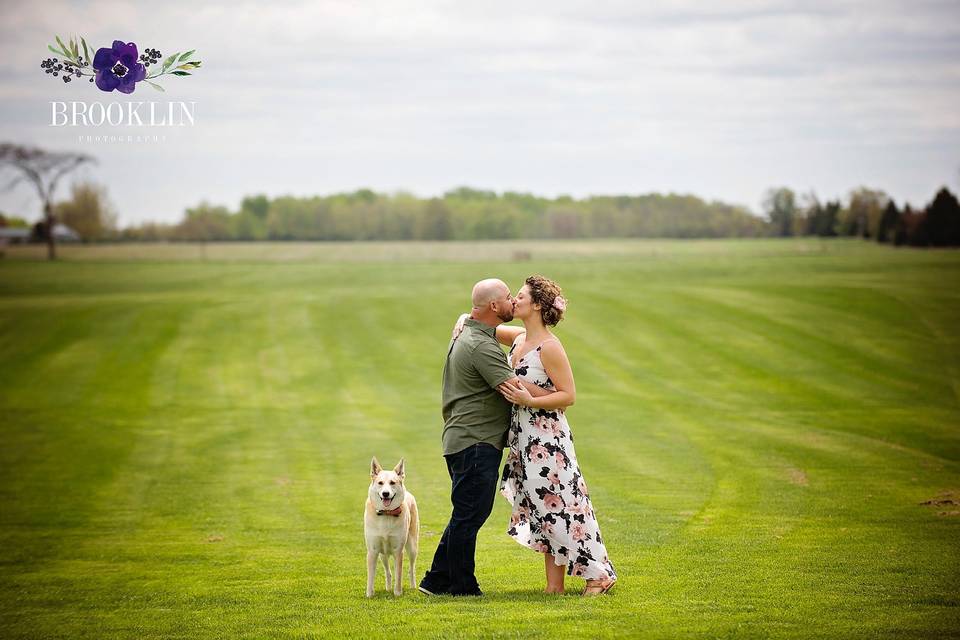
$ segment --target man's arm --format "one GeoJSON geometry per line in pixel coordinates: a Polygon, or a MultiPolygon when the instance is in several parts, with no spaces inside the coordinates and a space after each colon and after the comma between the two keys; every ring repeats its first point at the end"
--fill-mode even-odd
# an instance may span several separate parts
{"type": "Polygon", "coordinates": [[[473,352],[473,363],[477,370],[491,388],[496,389],[502,384],[518,380],[514,371],[509,365],[505,355],[499,346],[493,343],[481,342],[473,352]]]}
{"type": "Polygon", "coordinates": [[[475,363],[478,370],[490,386],[503,393],[503,385],[515,386],[522,385],[527,388],[534,398],[553,393],[534,384],[520,380],[509,366],[503,353],[498,346],[492,345],[480,345],[474,353],[475,363]]]}

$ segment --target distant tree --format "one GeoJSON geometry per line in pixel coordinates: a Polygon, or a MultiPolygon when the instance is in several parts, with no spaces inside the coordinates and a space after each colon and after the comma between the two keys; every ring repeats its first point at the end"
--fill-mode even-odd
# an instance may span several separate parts
{"type": "Polygon", "coordinates": [[[927,228],[927,215],[926,211],[913,211],[908,205],[901,216],[902,230],[902,236],[905,243],[911,246],[924,247],[930,246],[930,240],[927,228]]]}
{"type": "Polygon", "coordinates": [[[842,208],[838,201],[828,201],[822,204],[813,191],[802,197],[803,204],[798,208],[794,228],[797,235],[832,237],[837,235],[836,227],[839,214],[842,208]]]}
{"type": "Polygon", "coordinates": [[[825,203],[822,214],[818,222],[816,229],[816,235],[823,237],[835,237],[838,235],[837,228],[842,210],[842,206],[839,200],[835,201],[829,201],[825,203]]]}
{"type": "Polygon", "coordinates": [[[144,222],[139,225],[122,229],[119,233],[119,237],[125,240],[143,242],[149,242],[168,241],[174,239],[175,225],[166,223],[144,222]]]}
{"type": "Polygon", "coordinates": [[[882,214],[890,199],[883,191],[869,189],[865,187],[861,187],[851,192],[849,204],[846,213],[846,218],[843,222],[843,235],[856,236],[867,238],[876,236],[882,214]]]}
{"type": "Polygon", "coordinates": [[[269,211],[269,199],[264,195],[257,195],[244,198],[241,203],[240,211],[231,217],[230,224],[232,238],[239,240],[262,240],[267,238],[267,219],[269,211]]]}
{"type": "Polygon", "coordinates": [[[815,192],[811,191],[801,196],[801,203],[797,210],[794,221],[794,234],[804,236],[815,235],[815,228],[816,220],[822,209],[822,205],[820,204],[815,192]]]}
{"type": "Polygon", "coordinates": [[[262,220],[266,220],[269,209],[269,199],[264,195],[259,195],[244,197],[241,203],[241,211],[247,211],[256,217],[262,220]]]}
{"type": "Polygon", "coordinates": [[[93,183],[79,182],[72,185],[70,199],[59,202],[54,205],[54,216],[64,224],[76,231],[85,242],[93,240],[101,240],[111,236],[115,232],[117,216],[108,200],[105,187],[93,183]]]}
{"type": "Polygon", "coordinates": [[[465,200],[494,200],[498,198],[496,192],[487,190],[479,190],[464,186],[454,189],[444,194],[444,199],[451,198],[465,200]]]}
{"type": "Polygon", "coordinates": [[[48,260],[56,259],[55,235],[49,231],[53,229],[56,223],[53,201],[59,180],[85,162],[94,162],[93,158],[84,154],[64,152],[50,152],[35,148],[25,147],[4,142],[0,147],[0,170],[12,171],[16,176],[5,186],[9,190],[24,179],[34,186],[43,206],[44,216],[43,225],[45,230],[44,235],[48,248],[48,260]]]}
{"type": "Polygon", "coordinates": [[[876,238],[878,242],[883,243],[893,240],[900,218],[900,212],[893,200],[890,200],[884,210],[880,219],[876,238]]]}
{"type": "Polygon", "coordinates": [[[174,235],[177,239],[206,241],[225,240],[231,239],[230,218],[230,212],[223,206],[213,206],[203,203],[197,207],[186,211],[186,218],[174,229],[174,235]]]}
{"type": "Polygon", "coordinates": [[[443,200],[438,198],[433,198],[428,202],[416,228],[416,235],[419,239],[430,240],[449,240],[453,238],[453,229],[451,212],[443,200]]]}
{"type": "Polygon", "coordinates": [[[50,228],[44,220],[35,222],[31,227],[30,240],[32,242],[47,242],[50,235],[52,235],[49,231],[50,228]]]}
{"type": "Polygon", "coordinates": [[[793,235],[794,218],[796,214],[795,193],[788,188],[782,187],[768,190],[764,199],[764,211],[774,230],[774,235],[785,237],[793,235]]]}
{"type": "Polygon", "coordinates": [[[373,203],[378,199],[378,195],[370,189],[365,188],[358,190],[349,196],[350,200],[366,203],[368,204],[373,203]]]}
{"type": "Polygon", "coordinates": [[[545,230],[547,235],[552,238],[567,239],[582,237],[580,225],[583,216],[578,212],[574,210],[567,210],[559,208],[555,208],[547,211],[546,216],[546,226],[545,230]]]}
{"type": "Polygon", "coordinates": [[[906,204],[903,210],[898,217],[893,236],[893,244],[896,246],[901,246],[908,243],[909,239],[908,228],[908,223],[915,215],[909,204],[906,204]]]}
{"type": "Polygon", "coordinates": [[[795,229],[799,235],[826,237],[833,237],[837,235],[837,221],[842,209],[840,201],[829,201],[823,204],[819,201],[814,192],[804,195],[804,204],[798,211],[795,229]]]}
{"type": "Polygon", "coordinates": [[[12,216],[7,216],[3,214],[0,214],[0,227],[19,228],[28,228],[32,225],[23,218],[12,216]]]}
{"type": "Polygon", "coordinates": [[[930,246],[960,246],[960,205],[957,198],[944,186],[936,195],[934,199],[925,209],[926,217],[926,229],[930,246]]]}

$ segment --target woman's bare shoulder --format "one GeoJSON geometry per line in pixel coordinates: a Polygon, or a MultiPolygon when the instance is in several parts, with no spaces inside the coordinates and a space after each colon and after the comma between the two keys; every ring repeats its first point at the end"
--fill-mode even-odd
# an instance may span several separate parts
{"type": "Polygon", "coordinates": [[[563,346],[559,339],[555,336],[551,336],[551,337],[543,341],[540,346],[541,352],[542,355],[557,356],[565,355],[565,351],[563,346]]]}

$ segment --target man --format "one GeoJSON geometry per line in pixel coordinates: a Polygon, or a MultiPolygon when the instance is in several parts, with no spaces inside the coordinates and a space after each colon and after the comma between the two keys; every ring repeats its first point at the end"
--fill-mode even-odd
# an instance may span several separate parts
{"type": "Polygon", "coordinates": [[[496,325],[513,320],[514,301],[506,284],[496,278],[477,282],[472,291],[472,312],[459,336],[451,339],[443,372],[442,407],[444,426],[442,438],[443,450],[452,484],[452,514],[435,554],[431,568],[420,583],[419,590],[425,594],[482,595],[474,573],[476,540],[478,531],[491,513],[499,477],[499,467],[509,425],[511,407],[496,387],[505,382],[519,383],[496,337],[496,325]]]}

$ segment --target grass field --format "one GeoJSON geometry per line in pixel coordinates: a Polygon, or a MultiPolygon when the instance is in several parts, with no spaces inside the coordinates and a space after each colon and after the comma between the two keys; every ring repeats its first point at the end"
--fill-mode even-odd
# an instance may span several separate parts
{"type": "Polygon", "coordinates": [[[31,249],[10,248],[0,264],[0,637],[9,638],[518,637],[960,637],[960,252],[898,250],[858,241],[757,240],[371,245],[237,245],[65,248],[62,263],[37,262],[31,249]],[[381,568],[374,600],[364,599],[365,569],[362,518],[371,455],[391,465],[403,455],[422,518],[420,574],[426,569],[449,513],[449,484],[440,450],[439,385],[448,331],[478,278],[497,274],[515,288],[533,271],[558,279],[569,299],[568,318],[556,329],[572,361],[579,394],[569,414],[579,457],[620,582],[608,598],[580,599],[581,581],[568,578],[568,596],[542,596],[543,560],[506,537],[507,505],[501,497],[477,544],[483,599],[432,599],[408,589],[400,599],[384,594],[381,568]]]}

